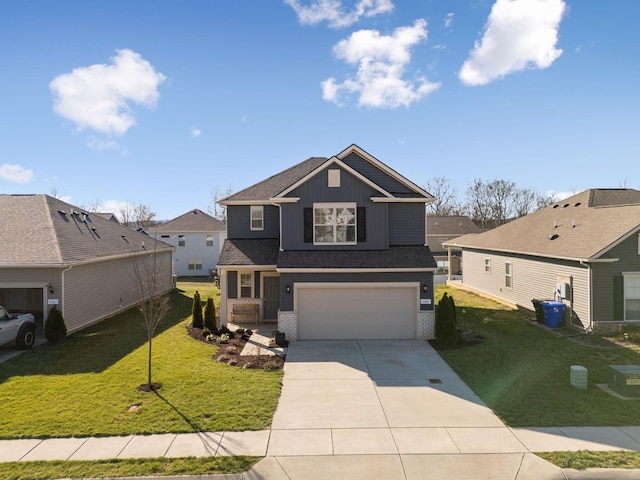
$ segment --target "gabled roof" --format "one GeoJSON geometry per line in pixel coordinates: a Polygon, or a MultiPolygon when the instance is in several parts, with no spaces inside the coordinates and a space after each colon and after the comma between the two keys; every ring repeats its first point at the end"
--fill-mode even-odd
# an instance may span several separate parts
{"type": "Polygon", "coordinates": [[[443,216],[427,215],[426,219],[427,225],[427,235],[455,236],[459,236],[471,233],[480,233],[482,230],[467,216],[443,216]]]}
{"type": "Polygon", "coordinates": [[[0,230],[0,242],[1,248],[0,267],[63,266],[86,263],[116,257],[121,257],[146,251],[170,251],[175,249],[171,246],[97,215],[84,211],[79,208],[46,195],[12,195],[0,194],[0,218],[2,222],[0,230]]]}
{"type": "Polygon", "coordinates": [[[306,160],[265,180],[221,200],[219,203],[223,205],[257,203],[271,203],[273,199],[282,198],[295,187],[311,178],[329,165],[336,164],[375,187],[381,194],[382,198],[403,199],[409,201],[413,199],[405,196],[396,196],[377,185],[371,179],[367,179],[366,176],[345,164],[342,160],[349,155],[355,153],[377,169],[402,184],[414,193],[413,197],[430,204],[433,198],[430,194],[389,167],[378,160],[356,145],[352,145],[331,158],[321,157],[313,157],[306,160]]]}
{"type": "Polygon", "coordinates": [[[444,243],[445,246],[471,248],[494,251],[524,254],[553,258],[590,261],[597,259],[613,247],[630,236],[640,231],[640,191],[629,189],[590,189],[496,228],[483,233],[466,235],[444,243]]]}
{"type": "Polygon", "coordinates": [[[279,247],[279,239],[225,239],[217,264],[219,266],[275,266],[277,263],[279,247]]]}
{"type": "Polygon", "coordinates": [[[215,232],[226,231],[226,224],[219,220],[198,209],[194,209],[169,221],[154,227],[153,232],[163,233],[168,232],[180,232],[184,233],[193,232],[215,232]]]}

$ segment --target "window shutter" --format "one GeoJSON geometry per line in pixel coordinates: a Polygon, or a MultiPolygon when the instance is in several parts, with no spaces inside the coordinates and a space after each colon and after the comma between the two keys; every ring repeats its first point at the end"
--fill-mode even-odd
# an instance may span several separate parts
{"type": "Polygon", "coordinates": [[[357,207],[357,242],[366,242],[366,207],[357,207]]]}
{"type": "Polygon", "coordinates": [[[613,321],[620,321],[624,320],[624,277],[621,275],[615,275],[613,278],[614,285],[613,286],[613,321]]]}
{"type": "Polygon", "coordinates": [[[304,243],[313,243],[313,208],[304,208],[304,243]]]}

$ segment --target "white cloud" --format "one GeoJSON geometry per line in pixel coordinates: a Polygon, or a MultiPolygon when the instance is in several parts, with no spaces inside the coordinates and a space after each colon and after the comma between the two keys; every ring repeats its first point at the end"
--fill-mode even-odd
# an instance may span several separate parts
{"type": "Polygon", "coordinates": [[[195,138],[200,137],[202,133],[202,130],[200,129],[195,128],[191,130],[191,136],[195,138]]]}
{"type": "Polygon", "coordinates": [[[444,25],[446,28],[450,28],[451,25],[453,21],[454,16],[454,12],[450,12],[445,16],[444,25]]]}
{"type": "Polygon", "coordinates": [[[0,179],[8,181],[14,183],[22,184],[30,182],[33,178],[33,171],[16,164],[0,164],[0,179]]]}
{"type": "Polygon", "coordinates": [[[562,54],[562,50],[555,48],[558,38],[558,30],[565,8],[564,0],[497,0],[492,9],[487,22],[482,40],[476,43],[468,58],[464,63],[459,73],[460,80],[466,85],[483,85],[512,73],[535,67],[542,69],[548,67],[562,54]]]}
{"type": "Polygon", "coordinates": [[[358,66],[357,73],[340,84],[332,77],[321,83],[324,100],[341,104],[340,97],[342,93],[359,94],[359,104],[363,106],[393,108],[403,105],[407,106],[438,89],[441,84],[429,82],[425,77],[419,77],[413,81],[406,80],[402,78],[406,66],[411,62],[411,48],[427,38],[426,21],[419,18],[413,26],[397,28],[390,36],[381,35],[377,30],[362,30],[355,32],[348,38],[337,43],[333,48],[334,55],[349,64],[358,66]]]}
{"type": "Polygon", "coordinates": [[[347,10],[343,5],[341,0],[316,0],[304,7],[299,0],[284,0],[285,3],[293,8],[298,17],[300,23],[304,25],[316,25],[326,20],[331,28],[337,28],[347,27],[358,21],[362,17],[371,17],[380,14],[388,13],[392,11],[394,6],[391,0],[360,0],[355,4],[351,10],[347,10]]]}
{"type": "Polygon", "coordinates": [[[149,108],[155,107],[159,96],[158,86],[167,79],[163,74],[156,72],[153,66],[138,54],[128,49],[116,50],[116,55],[111,58],[111,64],[98,64],[74,69],[71,73],[62,74],[53,79],[49,86],[54,98],[54,111],[61,116],[75,123],[79,131],[87,128],[111,135],[122,135],[136,123],[130,104],[139,104],[149,108]]]}

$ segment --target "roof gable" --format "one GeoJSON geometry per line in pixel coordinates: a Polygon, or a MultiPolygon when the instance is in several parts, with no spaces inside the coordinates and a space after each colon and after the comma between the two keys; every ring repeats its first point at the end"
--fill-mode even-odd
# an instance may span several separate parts
{"type": "Polygon", "coordinates": [[[3,246],[3,254],[0,263],[4,266],[28,266],[39,265],[43,266],[70,265],[100,260],[118,256],[125,256],[151,250],[173,250],[171,246],[97,215],[85,211],[47,195],[0,195],[0,215],[4,224],[0,232],[0,242],[3,246]]]}
{"type": "Polygon", "coordinates": [[[213,217],[198,209],[194,209],[186,213],[155,227],[154,231],[159,233],[168,232],[215,232],[226,231],[226,224],[220,220],[213,217]]]}
{"type": "Polygon", "coordinates": [[[590,189],[528,215],[486,232],[473,235],[466,235],[445,243],[445,245],[533,255],[554,258],[560,258],[576,260],[593,260],[598,258],[630,235],[640,230],[640,202],[629,204],[640,199],[640,191],[628,189],[590,189]]]}

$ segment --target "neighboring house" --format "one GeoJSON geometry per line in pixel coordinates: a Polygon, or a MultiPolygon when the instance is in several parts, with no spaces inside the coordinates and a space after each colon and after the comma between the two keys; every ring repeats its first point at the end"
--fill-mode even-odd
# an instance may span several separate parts
{"type": "Polygon", "coordinates": [[[0,233],[0,304],[13,311],[34,313],[40,334],[49,311],[55,304],[63,314],[68,332],[73,332],[131,307],[139,302],[134,264],[143,267],[157,267],[160,272],[159,290],[163,292],[171,290],[171,265],[172,247],[106,219],[46,195],[12,195],[0,194],[0,218],[2,222],[0,233]]]}
{"type": "Polygon", "coordinates": [[[259,320],[277,320],[279,329],[291,340],[309,339],[432,338],[434,330],[433,275],[436,265],[430,250],[425,244],[425,205],[434,200],[431,195],[357,146],[353,145],[331,158],[313,157],[220,201],[227,209],[228,237],[224,244],[218,265],[221,276],[221,322],[233,321],[239,304],[257,304],[259,320]]]}
{"type": "Polygon", "coordinates": [[[461,251],[453,249],[449,250],[443,246],[443,243],[463,235],[473,233],[480,233],[482,230],[476,226],[474,222],[467,216],[443,216],[427,215],[427,244],[432,251],[438,267],[437,274],[446,274],[450,271],[454,275],[460,275],[462,270],[461,251]]]}
{"type": "Polygon", "coordinates": [[[226,237],[226,227],[225,223],[197,209],[194,209],[167,222],[146,230],[154,237],[177,248],[174,254],[174,276],[210,276],[215,270],[223,243],[226,237]]]}
{"type": "Polygon", "coordinates": [[[513,304],[533,310],[532,299],[561,299],[572,313],[572,324],[588,330],[624,322],[640,321],[640,191],[629,189],[590,189],[489,231],[475,235],[467,235],[444,243],[449,249],[462,249],[463,265],[463,285],[513,304]]]}

